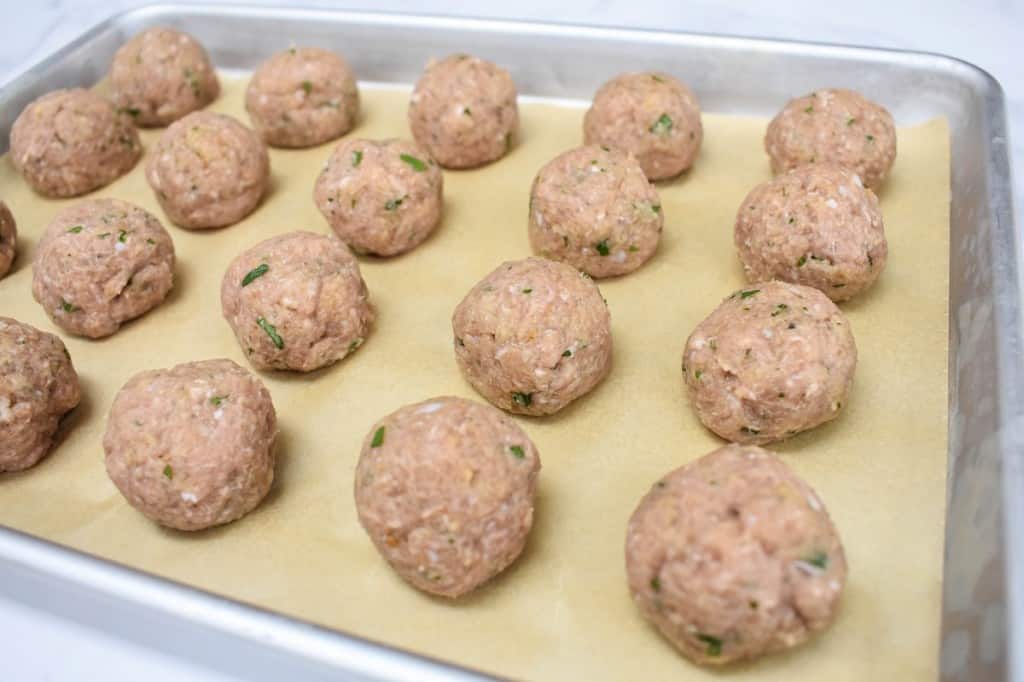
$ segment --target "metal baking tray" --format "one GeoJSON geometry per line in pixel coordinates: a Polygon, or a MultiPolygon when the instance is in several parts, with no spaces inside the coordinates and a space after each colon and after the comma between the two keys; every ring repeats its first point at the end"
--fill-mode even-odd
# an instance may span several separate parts
{"type": "MultiPolygon", "coordinates": [[[[771,116],[788,97],[827,84],[868,90],[889,104],[900,125],[944,115],[952,134],[948,491],[940,677],[943,681],[1024,680],[1024,524],[1024,339],[1021,322],[1020,244],[1013,222],[1005,110],[1001,86],[986,73],[962,61],[940,55],[827,45],[640,30],[361,12],[182,5],[157,5],[126,12],[107,20],[3,86],[0,92],[0,152],[6,152],[11,125],[26,103],[54,88],[90,85],[102,78],[116,49],[132,34],[152,25],[169,25],[193,33],[207,48],[218,69],[250,70],[261,56],[299,41],[343,50],[363,80],[412,84],[427,58],[457,46],[510,67],[521,95],[588,100],[604,76],[623,69],[659,68],[685,74],[708,112],[771,116]]],[[[186,653],[197,664],[248,679],[459,680],[484,679],[480,674],[243,604],[115,564],[0,526],[0,596],[170,654],[186,653]]]]}

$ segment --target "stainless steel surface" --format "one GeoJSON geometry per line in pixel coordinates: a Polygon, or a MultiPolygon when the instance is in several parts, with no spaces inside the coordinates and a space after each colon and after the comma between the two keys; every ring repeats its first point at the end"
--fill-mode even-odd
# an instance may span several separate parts
{"type": "MultiPolygon", "coordinates": [[[[218,68],[252,69],[265,55],[294,43],[314,43],[344,51],[363,80],[411,84],[428,58],[457,49],[489,57],[510,69],[523,95],[588,99],[603,80],[624,69],[659,68],[685,76],[709,112],[772,115],[790,96],[827,85],[853,87],[887,103],[901,125],[940,115],[948,119],[952,136],[949,479],[941,663],[943,681],[1024,680],[1024,644],[1020,628],[1024,614],[1024,468],[1019,454],[1024,443],[1024,365],[1021,317],[1020,242],[1013,226],[1004,106],[1000,86],[981,70],[951,58],[927,54],[685,34],[496,21],[345,12],[161,5],[128,12],[105,22],[6,85],[0,93],[0,151],[6,151],[11,123],[27,102],[55,87],[92,84],[102,77],[116,48],[132,33],[157,23],[183,28],[206,44],[218,68]]],[[[204,656],[220,667],[247,656],[266,656],[266,679],[347,675],[351,678],[472,679],[471,672],[445,671],[434,663],[180,586],[0,528],[0,590],[32,604],[173,652],[185,638],[190,656],[204,656]]]]}

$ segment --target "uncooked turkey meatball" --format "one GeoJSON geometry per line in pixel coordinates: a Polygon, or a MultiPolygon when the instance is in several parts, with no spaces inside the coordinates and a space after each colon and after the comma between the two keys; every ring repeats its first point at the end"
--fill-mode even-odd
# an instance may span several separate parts
{"type": "Polygon", "coordinates": [[[359,95],[355,76],[344,59],[334,52],[316,48],[292,48],[274,55],[255,71],[246,91],[246,107],[255,129],[270,146],[296,148],[314,146],[336,138],[348,132],[355,124],[359,109],[359,95]]]}
{"type": "Polygon", "coordinates": [[[466,594],[500,573],[521,554],[532,525],[537,478],[541,465],[538,452],[528,436],[508,417],[492,407],[455,397],[438,397],[402,408],[376,423],[365,437],[355,475],[355,501],[360,522],[383,557],[403,579],[423,591],[452,598],[466,594]]]}
{"type": "Polygon", "coordinates": [[[466,380],[484,397],[498,407],[518,414],[545,415],[557,412],[595,387],[610,371],[612,352],[611,320],[610,314],[598,288],[590,278],[567,265],[541,258],[505,262],[475,285],[455,310],[452,321],[457,362],[466,380]]]}
{"type": "Polygon", "coordinates": [[[653,181],[675,177],[692,166],[701,146],[703,134],[700,109],[696,97],[686,85],[668,74],[656,72],[622,74],[606,83],[595,94],[593,102],[584,119],[584,141],[587,145],[598,144],[631,152],[638,160],[648,179],[653,181]]]}
{"type": "Polygon", "coordinates": [[[263,142],[253,131],[229,116],[201,111],[188,115],[172,124],[161,136],[147,165],[146,176],[163,209],[172,222],[182,227],[196,229],[223,227],[238,222],[254,210],[268,187],[270,170],[268,152],[263,142]]]}
{"type": "Polygon", "coordinates": [[[656,251],[663,225],[663,215],[657,191],[646,178],[635,158],[628,152],[595,145],[588,145],[563,153],[542,168],[534,181],[530,198],[529,237],[534,251],[545,257],[565,262],[597,278],[626,274],[643,265],[656,251]]]}
{"type": "Polygon", "coordinates": [[[341,142],[330,156],[315,185],[314,201],[336,234],[356,252],[385,256],[398,255],[414,248],[424,241],[439,223],[443,204],[443,176],[441,170],[425,150],[413,143],[395,139],[377,141],[362,139],[351,139],[341,142]]]}
{"type": "Polygon", "coordinates": [[[10,318],[0,316],[0,472],[20,471],[33,466],[50,451],[62,417],[80,403],[79,381],[68,352],[62,341],[56,336],[10,318]]]}
{"type": "Polygon", "coordinates": [[[897,149],[897,137],[893,117],[885,108],[867,99],[858,92],[842,89],[824,89],[790,101],[769,124],[764,142],[765,148],[770,158],[773,173],[777,174],[806,164],[831,163],[844,167],[858,174],[866,187],[877,188],[887,176],[895,160],[897,149]]]}
{"type": "Polygon", "coordinates": [[[845,403],[852,383],[857,358],[856,345],[848,321],[836,305],[817,289],[778,281],[752,284],[726,298],[713,313],[699,324],[688,339],[683,355],[683,375],[693,404],[702,423],[718,435],[733,442],[762,444],[784,439],[836,418],[845,403]]]}
{"type": "Polygon", "coordinates": [[[83,89],[53,91],[31,102],[15,121],[11,130],[10,145],[12,163],[36,192],[46,197],[69,197],[84,194],[108,184],[132,169],[142,154],[142,147],[136,130],[127,114],[119,114],[110,102],[94,92],[83,89]]]}
{"type": "Polygon", "coordinates": [[[38,245],[33,264],[32,293],[54,323],[73,334],[97,339],[115,333],[123,323],[143,315],[161,303],[172,289],[175,258],[174,246],[168,233],[154,216],[138,206],[115,199],[95,199],[76,203],[59,212],[47,227],[38,245]]]}
{"type": "Polygon", "coordinates": [[[626,541],[626,566],[630,591],[642,614],[686,657],[699,664],[719,665],[793,647],[828,627],[834,619],[846,579],[847,565],[842,544],[822,501],[812,489],[773,454],[758,447],[731,444],[699,458],[659,479],[640,503],[629,522],[626,541]]]}
{"type": "Polygon", "coordinates": [[[17,231],[16,222],[10,210],[4,202],[0,200],[0,278],[3,278],[10,270],[16,254],[17,231]]]}
{"type": "Polygon", "coordinates": [[[116,51],[110,70],[111,97],[120,110],[131,115],[139,126],[165,126],[193,111],[203,108],[217,97],[220,89],[216,73],[204,48],[190,35],[165,27],[155,27],[137,34],[116,51]]]}
{"type": "Polygon", "coordinates": [[[293,232],[266,240],[245,251],[232,262],[224,276],[221,289],[222,311],[254,367],[311,371],[334,363],[355,351],[367,337],[374,315],[358,263],[343,243],[336,238],[305,232],[293,232]]]}
{"type": "Polygon", "coordinates": [[[129,503],[145,516],[165,526],[190,532],[234,521],[255,508],[269,491],[273,480],[275,459],[272,447],[277,432],[276,415],[269,392],[255,376],[227,359],[185,363],[169,369],[145,371],[133,376],[114,397],[103,441],[107,474],[129,503]]]}
{"type": "Polygon", "coordinates": [[[871,286],[885,267],[888,251],[878,200],[872,191],[863,187],[858,176],[852,172],[830,164],[814,164],[797,168],[758,186],[750,192],[738,210],[735,226],[734,240],[749,281],[782,280],[818,288],[834,301],[848,300],[871,286]]]}
{"type": "Polygon", "coordinates": [[[519,125],[516,87],[508,72],[489,61],[463,54],[457,54],[430,63],[416,85],[411,97],[408,118],[413,137],[445,168],[472,168],[492,162],[504,156],[511,146],[519,125]]]}

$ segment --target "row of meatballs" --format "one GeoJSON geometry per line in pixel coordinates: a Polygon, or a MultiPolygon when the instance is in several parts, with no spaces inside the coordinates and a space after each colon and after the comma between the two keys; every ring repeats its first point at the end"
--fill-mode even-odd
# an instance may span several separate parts
{"type": "MultiPolygon", "coordinates": [[[[12,131],[12,158],[38,192],[61,197],[89,190],[130,169],[142,152],[129,117],[144,125],[159,125],[177,119],[160,139],[147,167],[147,177],[169,219],[188,228],[220,227],[240,220],[257,206],[269,181],[269,159],[261,139],[279,146],[309,146],[327,141],[350,131],[358,115],[358,88],[344,59],[325,50],[292,48],[273,57],[256,70],[245,97],[256,133],[228,116],[192,111],[212,101],[219,88],[205,51],[190,37],[168,29],[151,29],[135,37],[116,54],[110,77],[114,106],[88,90],[56,91],[29,105],[12,131]]],[[[736,244],[750,281],[778,278],[819,287],[835,300],[846,300],[869,286],[885,266],[886,246],[877,199],[868,188],[884,180],[896,155],[896,138],[891,115],[881,107],[848,90],[822,90],[790,102],[770,124],[764,141],[776,173],[797,169],[751,191],[737,218],[736,244]]],[[[636,73],[617,76],[599,89],[583,122],[585,146],[562,154],[540,170],[530,195],[529,232],[534,253],[573,264],[596,278],[626,274],[646,262],[656,250],[664,220],[656,188],[647,181],[676,176],[694,163],[703,135],[697,100],[685,85],[665,73],[636,73]]],[[[416,142],[349,140],[336,147],[316,185],[313,198],[335,232],[355,251],[390,257],[416,247],[437,225],[441,216],[443,178],[438,165],[453,168],[474,167],[503,156],[517,131],[516,89],[508,73],[494,64],[466,55],[454,55],[428,66],[410,98],[409,121],[416,142]]]]}
{"type": "MultiPolygon", "coordinates": [[[[641,499],[628,524],[625,549],[628,587],[641,612],[686,656],[697,663],[722,664],[797,645],[832,622],[846,578],[846,560],[838,534],[819,496],[775,455],[756,447],[732,443],[667,474],[641,499]]],[[[527,434],[501,410],[461,398],[438,397],[400,408],[372,425],[363,441],[353,483],[358,518],[378,551],[404,580],[426,592],[456,599],[488,582],[519,557],[531,532],[541,458],[527,434]]],[[[111,405],[103,441],[107,474],[126,499],[146,516],[173,529],[196,530],[236,520],[255,508],[268,492],[274,479],[276,414],[270,394],[259,379],[230,360],[207,360],[136,374],[120,390],[111,405]]],[[[8,318],[0,318],[0,361],[7,381],[15,381],[14,402],[0,402],[4,439],[22,449],[25,463],[44,454],[61,415],[79,402],[79,383],[63,343],[55,336],[8,318]]]]}
{"type": "MultiPolygon", "coordinates": [[[[880,184],[895,158],[895,131],[884,109],[847,90],[824,90],[790,102],[769,127],[765,143],[778,178],[751,191],[736,217],[736,243],[751,285],[729,296],[690,336],[683,354],[683,372],[694,406],[705,425],[734,443],[767,443],[806,430],[837,416],[851,384],[857,353],[849,326],[835,304],[870,286],[885,264],[886,250],[877,200],[868,188],[880,184]]],[[[503,264],[472,289],[453,315],[454,350],[461,371],[478,392],[498,407],[520,414],[552,414],[595,387],[610,370],[611,332],[608,308],[591,278],[627,274],[652,257],[664,222],[654,180],[672,177],[692,166],[703,136],[696,99],[684,85],[663,73],[621,75],[601,87],[584,119],[585,146],[560,155],[539,172],[531,193],[528,231],[537,257],[503,264]]],[[[315,145],[347,133],[358,116],[358,89],[345,61],[323,50],[293,49],[272,58],[255,73],[245,99],[256,133],[231,118],[197,111],[217,96],[217,78],[199,43],[177,32],[157,28],[134,38],[118,52],[111,70],[112,105],[87,91],[54,92],[29,106],[12,132],[12,158],[32,187],[49,196],[72,196],[96,189],[131,168],[142,153],[133,125],[170,125],[150,158],[147,177],[170,220],[190,229],[232,224],[257,207],[270,168],[265,147],[315,145]]],[[[416,143],[348,139],[336,148],[316,185],[315,200],[342,241],[308,233],[283,234],[246,251],[230,265],[222,283],[223,312],[255,367],[310,370],[340,359],[362,344],[375,316],[352,251],[392,256],[417,246],[439,222],[443,167],[470,168],[498,159],[513,145],[518,124],[515,87],[506,71],[475,57],[456,55],[430,65],[411,97],[409,119],[416,143]]],[[[721,663],[795,645],[830,623],[847,573],[841,544],[820,499],[777,458],[753,445],[729,445],[670,474],[655,484],[630,519],[626,548],[629,587],[641,610],[685,655],[698,662],[721,663]]],[[[500,410],[461,399],[436,398],[400,409],[373,425],[364,442],[354,484],[358,517],[381,553],[410,584],[436,594],[458,597],[493,577],[519,556],[531,527],[540,456],[527,435],[500,410]]],[[[130,503],[161,524],[192,530],[235,520],[259,504],[272,483],[276,418],[269,394],[258,379],[230,361],[214,359],[136,375],[121,389],[111,409],[104,444],[108,474],[130,503]]],[[[170,238],[153,216],[125,202],[102,200],[72,206],[55,219],[40,242],[32,290],[56,323],[74,333],[103,337],[160,302],[172,286],[174,253],[170,238]],[[85,284],[73,294],[63,268],[85,284]]],[[[11,389],[2,397],[3,469],[25,469],[48,452],[60,417],[78,402],[77,378],[60,339],[12,320],[0,318],[0,357],[11,389]]],[[[13,258],[13,219],[0,220],[0,257],[7,243],[13,258]]]]}

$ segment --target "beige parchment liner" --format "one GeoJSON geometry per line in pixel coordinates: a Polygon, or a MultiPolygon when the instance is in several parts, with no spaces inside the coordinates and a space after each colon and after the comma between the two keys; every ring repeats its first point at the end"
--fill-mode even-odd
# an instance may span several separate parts
{"type": "MultiPolygon", "coordinates": [[[[67,438],[43,463],[25,473],[0,477],[0,522],[81,550],[331,627],[500,674],[547,680],[735,679],[740,680],[931,680],[936,676],[946,467],[949,133],[943,120],[899,130],[899,159],[881,195],[890,252],[889,267],[869,294],[843,306],[855,333],[860,356],[853,393],[840,419],[775,448],[821,493],[845,541],[851,573],[838,618],[830,631],[794,651],[716,673],[690,665],[638,616],[626,589],[623,554],[625,525],[639,499],[660,475],[722,444],[699,424],[684,394],[680,370],[682,344],[695,325],[744,280],[731,242],[734,212],[749,188],[770,176],[762,142],[766,120],[705,114],[705,144],[691,173],[659,186],[665,218],[664,238],[652,262],[633,274],[599,284],[612,312],[615,347],[613,372],[593,393],[550,419],[516,419],[538,445],[543,462],[534,530],[524,554],[506,573],[470,597],[454,603],[425,596],[398,579],[374,550],[356,521],[351,485],[361,439],[375,419],[407,403],[446,393],[478,398],[459,375],[452,352],[451,313],[469,287],[503,260],[529,256],[526,219],[530,182],[541,164],[581,140],[582,109],[532,103],[522,105],[522,136],[509,157],[480,170],[445,173],[444,223],[422,247],[392,260],[362,259],[362,269],[379,316],[374,330],[358,353],[332,368],[308,375],[264,373],[280,417],[277,477],[267,500],[246,519],[196,535],[161,529],[130,508],[105,476],[101,443],[107,410],[117,389],[138,370],[222,356],[248,365],[220,311],[219,286],[225,267],[237,253],[265,237],[297,229],[328,231],[311,198],[313,183],[333,145],[302,151],[271,150],[273,189],[255,214],[237,225],[213,232],[188,232],[167,223],[143,177],[144,159],[130,175],[93,194],[132,200],[162,218],[174,238],[178,256],[175,289],[167,302],[106,340],[94,342],[63,335],[82,380],[85,399],[67,423],[67,438]]],[[[67,202],[37,198],[4,158],[0,164],[0,193],[15,213],[20,231],[16,270],[0,283],[0,313],[58,332],[29,294],[34,246],[50,218],[67,202]]],[[[362,121],[352,136],[406,136],[407,91],[364,90],[362,121]]],[[[244,117],[241,81],[227,81],[213,109],[244,117]]],[[[148,155],[160,131],[141,132],[148,155]]]]}

